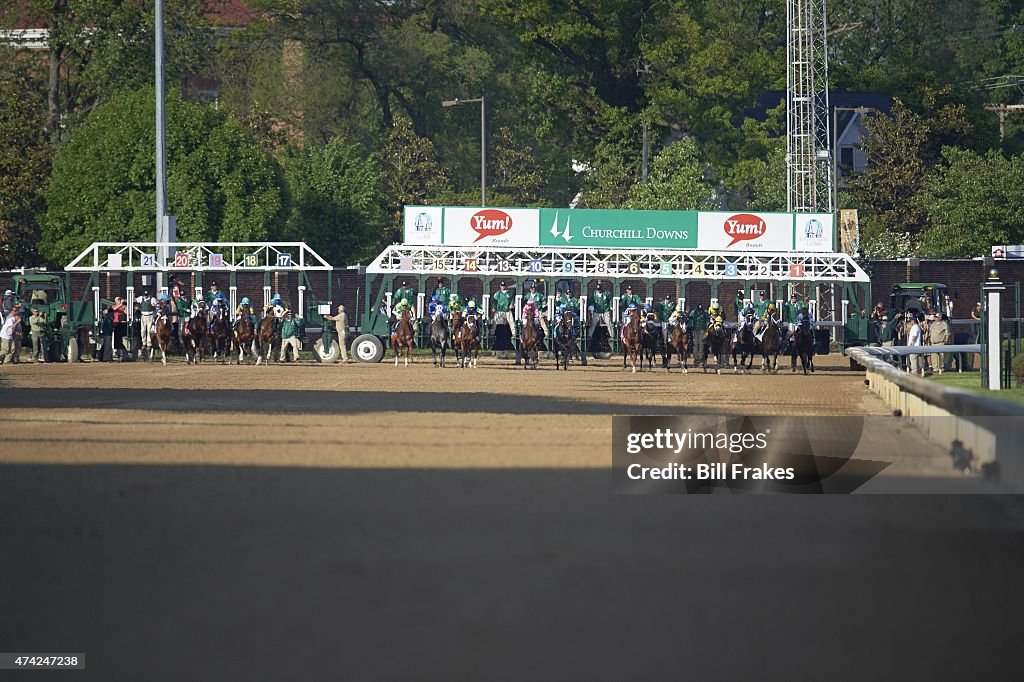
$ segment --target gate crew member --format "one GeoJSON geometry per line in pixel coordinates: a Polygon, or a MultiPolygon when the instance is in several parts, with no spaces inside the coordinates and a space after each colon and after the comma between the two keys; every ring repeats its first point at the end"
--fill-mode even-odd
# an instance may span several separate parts
{"type": "Polygon", "coordinates": [[[156,298],[152,296],[147,292],[143,292],[142,296],[138,297],[139,308],[140,312],[140,335],[141,347],[144,349],[152,349],[152,328],[154,320],[154,315],[157,305],[156,298]]]}
{"type": "Polygon", "coordinates": [[[415,306],[416,293],[415,288],[409,287],[408,288],[406,280],[402,280],[398,289],[393,292],[392,299],[392,305],[405,298],[411,305],[415,306]]]}
{"type": "Polygon", "coordinates": [[[609,311],[611,307],[612,296],[610,292],[603,289],[602,283],[599,279],[595,284],[595,289],[591,295],[588,310],[591,316],[591,321],[588,334],[588,337],[592,337],[599,322],[603,322],[610,336],[613,329],[609,315],[609,311]]]}
{"type": "Polygon", "coordinates": [[[635,305],[639,308],[642,303],[639,296],[633,293],[631,285],[627,285],[625,293],[620,298],[620,311],[627,311],[631,305],[635,305]]]}
{"type": "Polygon", "coordinates": [[[499,290],[495,292],[492,298],[492,302],[494,310],[492,319],[491,334],[494,335],[496,328],[499,324],[505,324],[509,326],[511,335],[515,337],[516,329],[513,315],[511,311],[512,303],[512,296],[506,288],[506,283],[502,280],[499,284],[499,290]]]}
{"type": "Polygon", "coordinates": [[[666,293],[663,301],[658,305],[656,310],[661,326],[663,333],[663,339],[666,346],[668,342],[669,321],[676,310],[676,304],[669,293],[666,293]]]}
{"type": "Polygon", "coordinates": [[[698,305],[692,309],[689,315],[687,323],[693,335],[693,356],[695,360],[703,357],[703,353],[706,333],[709,324],[710,316],[708,312],[704,310],[702,306],[698,305]]]}
{"type": "Polygon", "coordinates": [[[218,297],[222,297],[224,295],[220,291],[216,282],[215,281],[211,283],[210,288],[206,294],[205,298],[206,302],[208,308],[212,307],[213,303],[218,297]]]}
{"type": "Polygon", "coordinates": [[[536,281],[530,285],[529,292],[526,298],[527,301],[532,301],[539,314],[541,325],[545,338],[550,338],[547,320],[547,302],[546,297],[542,293],[538,291],[536,281]]]}
{"type": "Polygon", "coordinates": [[[451,291],[445,284],[445,280],[442,278],[438,278],[438,283],[437,288],[433,291],[433,296],[437,296],[439,300],[447,304],[450,300],[451,296],[451,291]]]}
{"type": "Polygon", "coordinates": [[[756,315],[759,319],[763,319],[767,310],[769,303],[765,296],[765,292],[761,291],[759,294],[759,299],[754,305],[756,315]]]}

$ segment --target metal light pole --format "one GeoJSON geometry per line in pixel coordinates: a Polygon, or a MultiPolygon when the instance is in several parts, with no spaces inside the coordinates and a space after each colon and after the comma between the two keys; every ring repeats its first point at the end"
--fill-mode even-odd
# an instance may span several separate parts
{"type": "MultiPolygon", "coordinates": [[[[164,0],[155,0],[155,87],[156,151],[156,242],[176,242],[176,235],[171,233],[172,221],[168,220],[167,213],[166,178],[166,128],[164,78],[164,35],[163,28],[164,0]]],[[[166,248],[159,248],[157,255],[158,261],[165,263],[169,255],[166,248]]],[[[163,271],[158,271],[157,287],[163,286],[163,271]]]]}
{"type": "Polygon", "coordinates": [[[445,100],[441,102],[443,107],[455,107],[470,103],[479,103],[481,107],[481,206],[486,206],[486,139],[485,96],[481,94],[481,98],[445,100]]]}

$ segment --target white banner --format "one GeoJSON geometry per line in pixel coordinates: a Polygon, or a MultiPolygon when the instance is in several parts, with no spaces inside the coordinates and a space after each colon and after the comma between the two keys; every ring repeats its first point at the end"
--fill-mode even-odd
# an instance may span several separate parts
{"type": "Polygon", "coordinates": [[[748,250],[771,251],[793,251],[793,214],[767,213],[701,212],[698,216],[698,249],[705,250],[743,251],[748,250]]]}
{"type": "Polygon", "coordinates": [[[485,247],[503,246],[526,247],[535,247],[539,245],[539,210],[533,209],[447,207],[444,212],[444,233],[443,244],[450,246],[468,246],[477,245],[485,247]]]}
{"type": "Polygon", "coordinates": [[[807,214],[797,213],[795,217],[795,242],[794,246],[796,251],[823,252],[833,252],[834,228],[832,214],[807,214]]]}
{"type": "Polygon", "coordinates": [[[443,207],[429,206],[406,206],[404,210],[404,243],[414,245],[442,245],[443,207]]]}

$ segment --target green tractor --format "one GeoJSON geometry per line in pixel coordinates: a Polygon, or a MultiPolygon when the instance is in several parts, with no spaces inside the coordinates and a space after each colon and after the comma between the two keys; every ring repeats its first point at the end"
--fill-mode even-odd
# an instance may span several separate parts
{"type": "Polygon", "coordinates": [[[906,314],[914,315],[944,312],[945,308],[945,299],[948,289],[945,284],[937,283],[917,283],[911,282],[894,285],[890,297],[888,320],[879,330],[879,336],[882,341],[895,340],[902,338],[900,331],[895,327],[904,319],[906,314]]]}
{"type": "Polygon", "coordinates": [[[38,310],[46,315],[48,325],[46,360],[56,362],[67,360],[73,363],[79,360],[80,344],[84,343],[90,330],[98,336],[95,326],[95,311],[93,302],[87,300],[79,302],[70,300],[70,281],[66,276],[50,273],[26,273],[14,275],[11,288],[15,303],[20,303],[24,314],[23,322],[24,328],[23,343],[31,344],[28,328],[28,318],[32,310],[38,310]]]}

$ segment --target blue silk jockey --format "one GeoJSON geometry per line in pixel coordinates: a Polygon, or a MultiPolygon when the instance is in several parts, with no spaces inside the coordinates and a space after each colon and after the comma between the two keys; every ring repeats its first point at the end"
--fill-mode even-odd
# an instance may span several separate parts
{"type": "Polygon", "coordinates": [[[566,312],[568,312],[570,316],[570,338],[575,341],[577,337],[577,320],[575,308],[570,303],[566,302],[557,307],[557,311],[559,318],[566,312]]]}
{"type": "Polygon", "coordinates": [[[257,325],[257,320],[252,308],[251,303],[248,297],[243,297],[236,309],[235,314],[235,318],[233,328],[237,329],[238,323],[243,319],[249,319],[255,328],[257,325]]]}
{"type": "Polygon", "coordinates": [[[629,325],[632,315],[640,313],[636,304],[637,303],[630,303],[626,310],[624,311],[623,316],[622,327],[620,334],[624,339],[625,328],[629,325]]]}
{"type": "Polygon", "coordinates": [[[433,295],[428,306],[428,315],[432,320],[436,313],[440,312],[441,318],[447,322],[448,316],[448,308],[440,299],[438,295],[433,295]]]}
{"type": "Polygon", "coordinates": [[[210,322],[217,317],[218,313],[222,312],[227,313],[227,304],[223,295],[223,293],[218,292],[211,302],[209,310],[209,320],[210,322]]]}

